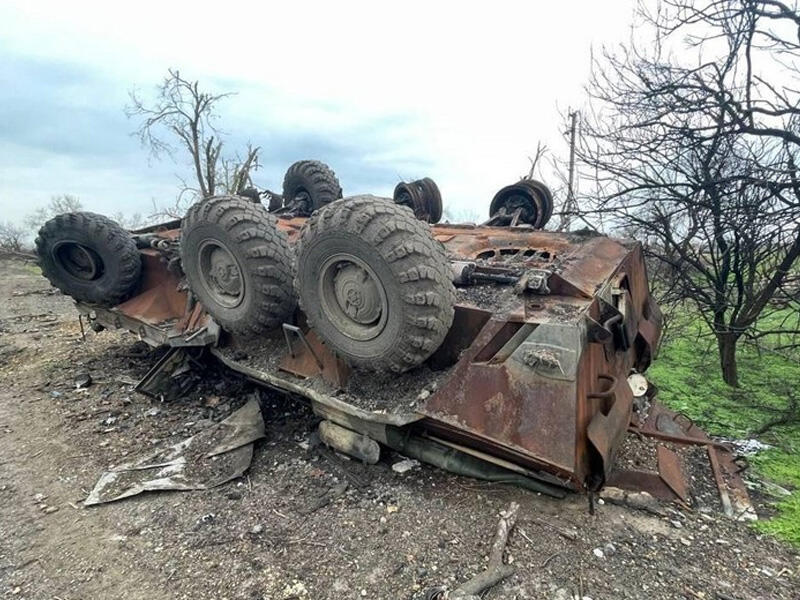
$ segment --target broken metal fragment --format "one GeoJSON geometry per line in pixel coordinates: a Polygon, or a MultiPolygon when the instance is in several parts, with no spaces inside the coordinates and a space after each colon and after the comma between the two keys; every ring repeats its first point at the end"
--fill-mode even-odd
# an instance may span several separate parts
{"type": "Polygon", "coordinates": [[[254,396],[242,407],[223,421],[179,443],[134,462],[121,465],[104,473],[83,503],[87,506],[115,501],[149,491],[210,489],[240,476],[249,468],[253,453],[253,442],[264,437],[264,424],[258,399],[254,396]]]}

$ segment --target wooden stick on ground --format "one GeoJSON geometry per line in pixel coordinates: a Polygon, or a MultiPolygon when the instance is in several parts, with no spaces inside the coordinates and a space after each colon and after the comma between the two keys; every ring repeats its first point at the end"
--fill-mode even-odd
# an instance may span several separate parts
{"type": "Polygon", "coordinates": [[[443,600],[478,600],[481,593],[502,581],[514,573],[517,567],[503,563],[503,555],[508,539],[509,534],[516,522],[519,509],[519,503],[512,502],[507,511],[501,513],[501,517],[498,523],[497,530],[490,554],[486,570],[467,581],[450,593],[443,596],[443,600]]]}

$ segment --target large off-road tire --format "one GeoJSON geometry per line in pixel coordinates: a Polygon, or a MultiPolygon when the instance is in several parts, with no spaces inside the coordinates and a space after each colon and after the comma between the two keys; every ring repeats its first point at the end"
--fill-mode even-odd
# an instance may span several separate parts
{"type": "Polygon", "coordinates": [[[425,178],[410,182],[400,182],[395,188],[393,197],[396,203],[411,208],[417,218],[423,221],[434,224],[440,222],[443,212],[441,194],[437,185],[431,178],[425,178]]]}
{"type": "Polygon", "coordinates": [[[541,182],[529,179],[523,179],[515,183],[507,186],[497,192],[490,204],[490,218],[494,218],[503,211],[509,216],[516,210],[521,209],[520,222],[530,225],[535,229],[542,229],[550,219],[553,211],[553,199],[551,191],[541,182]]]}
{"type": "Polygon", "coordinates": [[[283,185],[283,198],[285,207],[302,202],[307,207],[306,214],[310,214],[314,211],[342,197],[342,189],[338,179],[334,172],[329,166],[322,162],[314,160],[300,160],[290,166],[285,175],[283,185]]]}
{"type": "Polygon", "coordinates": [[[354,366],[379,371],[403,372],[424,362],[440,345],[453,322],[455,293],[444,248],[433,236],[429,226],[417,219],[409,208],[395,204],[392,200],[367,196],[357,196],[332,203],[318,211],[306,222],[296,247],[297,257],[295,288],[309,324],[328,346],[354,366]]]}
{"type": "Polygon", "coordinates": [[[244,335],[254,335],[278,326],[291,318],[296,304],[292,286],[292,258],[287,235],[278,229],[276,219],[261,205],[239,197],[221,196],[203,200],[191,207],[182,221],[180,247],[182,266],[192,292],[225,331],[244,335]]]}
{"type": "Polygon", "coordinates": [[[35,243],[43,275],[56,287],[76,300],[108,306],[117,304],[129,297],[139,282],[141,271],[141,258],[135,242],[129,233],[112,220],[104,216],[89,212],[78,212],[59,215],[48,221],[40,228],[35,243]]]}

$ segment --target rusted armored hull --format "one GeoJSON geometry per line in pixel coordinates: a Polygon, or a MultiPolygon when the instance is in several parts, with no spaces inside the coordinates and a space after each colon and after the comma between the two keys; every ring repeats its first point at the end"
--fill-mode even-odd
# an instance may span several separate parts
{"type": "MultiPolygon", "coordinates": [[[[438,373],[436,389],[410,407],[384,407],[373,413],[334,402],[342,426],[369,428],[365,423],[377,421],[392,427],[410,427],[450,444],[541,473],[574,490],[598,488],[603,483],[630,422],[633,396],[626,379],[632,370],[645,371],[655,353],[661,328],[660,312],[649,293],[641,246],[599,236],[555,233],[516,228],[445,224],[431,227],[434,235],[445,247],[456,272],[466,263],[506,282],[499,284],[484,280],[459,292],[454,322],[443,344],[427,362],[426,367],[438,373]]],[[[170,250],[181,232],[171,226],[137,233],[149,237],[150,245],[142,249],[143,275],[139,291],[129,300],[108,310],[80,303],[79,308],[99,325],[128,328],[153,345],[225,347],[235,343],[189,295],[177,269],[168,268],[170,250]]],[[[287,323],[277,341],[262,351],[280,355],[260,372],[269,375],[269,385],[309,397],[320,407],[349,385],[350,370],[305,327],[302,313],[296,315],[295,324],[287,323]]],[[[305,218],[279,220],[292,242],[297,238],[305,218]]]]}
{"type": "MultiPolygon", "coordinates": [[[[627,245],[602,237],[576,240],[570,236],[538,232],[526,235],[513,232],[507,237],[495,232],[487,238],[503,257],[504,244],[529,243],[521,251],[536,250],[537,256],[546,255],[539,268],[549,271],[548,292],[527,290],[515,297],[506,311],[483,315],[488,318],[455,367],[449,380],[420,410],[430,421],[430,427],[465,443],[483,448],[486,452],[553,473],[576,489],[600,486],[612,465],[614,453],[630,422],[633,396],[626,379],[631,370],[645,371],[656,349],[661,328],[660,312],[649,294],[640,245],[627,245]]],[[[444,244],[460,241],[456,235],[444,244]]],[[[488,252],[475,247],[472,252],[488,252]]]]}

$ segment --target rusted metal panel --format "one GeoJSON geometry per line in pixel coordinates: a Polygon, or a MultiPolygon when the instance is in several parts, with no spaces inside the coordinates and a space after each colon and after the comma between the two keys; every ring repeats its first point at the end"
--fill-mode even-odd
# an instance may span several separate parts
{"type": "Polygon", "coordinates": [[[574,465],[575,430],[571,426],[575,414],[574,382],[538,377],[531,368],[511,359],[492,365],[489,356],[484,353],[485,361],[475,362],[485,348],[489,347],[506,322],[492,319],[483,329],[457,365],[447,383],[427,400],[420,412],[433,421],[440,421],[455,429],[467,432],[487,442],[513,449],[518,455],[527,456],[538,465],[547,464],[565,472],[572,472],[574,465]]]}
{"type": "Polygon", "coordinates": [[[677,496],[673,490],[658,473],[638,470],[624,470],[613,472],[607,481],[607,485],[633,491],[646,492],[658,499],[669,501],[677,500],[677,496]]]}
{"type": "Polygon", "coordinates": [[[297,339],[296,343],[289,338],[289,343],[293,343],[292,352],[288,352],[281,360],[279,364],[279,369],[305,378],[320,376],[330,385],[337,389],[342,389],[346,384],[350,369],[346,364],[325,346],[313,331],[306,331],[302,334],[306,342],[297,339]]]}
{"type": "MultiPolygon", "coordinates": [[[[632,409],[633,396],[625,379],[621,380],[613,375],[601,374],[598,378],[598,385],[602,385],[587,395],[587,401],[596,401],[596,409],[587,429],[587,436],[594,449],[598,454],[602,464],[604,479],[608,474],[613,466],[614,455],[627,429],[632,409]]],[[[595,476],[599,477],[601,473],[597,472],[595,476]]]]}
{"type": "Polygon", "coordinates": [[[659,475],[675,494],[686,504],[689,500],[689,494],[686,481],[680,467],[678,456],[663,445],[657,446],[657,462],[659,475]]]}
{"type": "Polygon", "coordinates": [[[142,258],[142,278],[138,294],[115,308],[119,311],[129,317],[154,325],[158,325],[167,321],[183,317],[186,306],[186,292],[178,290],[180,282],[175,275],[168,271],[162,261],[161,255],[157,251],[149,249],[140,250],[142,258]]]}

